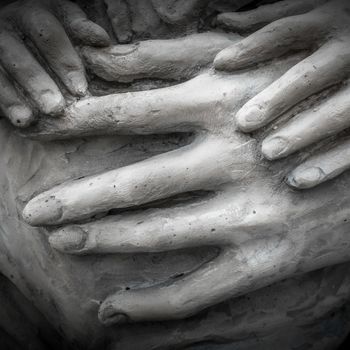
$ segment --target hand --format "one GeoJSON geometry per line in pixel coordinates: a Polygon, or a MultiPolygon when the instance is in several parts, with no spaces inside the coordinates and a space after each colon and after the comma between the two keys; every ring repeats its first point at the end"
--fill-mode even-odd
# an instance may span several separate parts
{"type": "Polygon", "coordinates": [[[158,13],[154,8],[151,0],[104,0],[109,18],[115,35],[119,43],[127,43],[131,41],[134,35],[139,36],[143,36],[150,37],[165,31],[165,25],[161,20],[158,13]]]}
{"type": "MultiPolygon", "coordinates": [[[[337,134],[350,126],[350,104],[348,80],[350,71],[350,48],[348,44],[350,37],[350,6],[348,1],[333,0],[321,6],[316,6],[325,1],[284,1],[265,7],[259,8],[249,15],[228,14],[219,16],[219,21],[235,28],[242,28],[245,19],[250,18],[246,23],[248,27],[282,17],[287,13],[291,15],[306,12],[297,16],[280,19],[219,53],[215,61],[216,69],[233,71],[280,56],[296,49],[312,49],[312,54],[300,62],[267,88],[245,104],[235,117],[241,131],[250,132],[260,129],[280,117],[283,122],[274,128],[278,129],[265,139],[262,144],[262,153],[270,160],[282,158],[326,138],[337,134]],[[307,101],[301,112],[294,107],[306,99],[332,87],[334,87],[320,103],[317,99],[307,101]],[[293,118],[282,124],[292,114],[293,118]],[[307,10],[315,6],[316,8],[308,12],[307,10]]],[[[336,176],[350,167],[348,159],[349,143],[338,141],[339,145],[331,150],[312,157],[288,176],[288,183],[295,188],[310,188],[336,176]]]]}
{"type": "Polygon", "coordinates": [[[240,33],[253,32],[271,22],[291,16],[302,14],[312,10],[316,7],[325,3],[330,0],[283,0],[276,3],[264,5],[261,6],[256,9],[248,11],[232,12],[224,12],[218,15],[215,21],[216,24],[221,27],[231,31],[240,33]]]}
{"type": "MultiPolygon", "coordinates": [[[[210,17],[212,13],[217,13],[217,7],[220,7],[220,2],[212,2],[208,0],[113,0],[104,0],[109,18],[114,32],[119,43],[128,43],[136,38],[139,39],[151,38],[163,36],[168,36],[169,30],[173,33],[185,33],[187,28],[191,28],[191,32],[200,25],[199,18],[210,17]]],[[[234,0],[236,1],[224,2],[225,6],[235,11],[254,0],[234,0]]]]}
{"type": "Polygon", "coordinates": [[[62,113],[65,105],[62,93],[52,77],[41,65],[38,56],[45,61],[64,87],[71,94],[75,96],[84,96],[87,91],[87,84],[84,67],[79,56],[75,50],[66,33],[81,43],[99,46],[108,45],[109,41],[108,37],[104,30],[89,20],[79,7],[70,1],[61,1],[28,0],[16,2],[2,9],[0,13],[0,106],[3,113],[15,126],[26,127],[33,121],[36,111],[48,115],[56,115],[62,113]]]}
{"type": "MultiPolygon", "coordinates": [[[[51,233],[50,243],[54,248],[69,254],[156,252],[212,244],[222,249],[218,257],[198,270],[163,285],[135,290],[124,290],[107,298],[100,308],[100,320],[106,324],[117,322],[184,318],[204,308],[231,297],[243,294],[292,275],[349,260],[347,226],[348,201],[343,188],[336,183],[321,192],[305,197],[280,186],[280,178],[262,161],[256,157],[255,140],[236,132],[232,116],[249,99],[270,84],[301,58],[296,56],[256,70],[232,75],[210,72],[201,74],[195,78],[179,85],[160,89],[90,98],[78,102],[68,108],[63,119],[41,120],[30,135],[45,138],[66,137],[112,133],[129,134],[145,134],[179,132],[196,132],[195,141],[186,147],[119,169],[62,184],[32,199],[24,209],[24,218],[32,225],[60,225],[76,222],[51,233]],[[84,223],[84,220],[116,208],[128,208],[182,193],[198,190],[213,191],[216,195],[203,198],[198,202],[165,209],[156,209],[120,215],[111,215],[99,220],[84,223]]],[[[284,163],[277,173],[283,173],[284,163]]]]}
{"type": "Polygon", "coordinates": [[[196,349],[198,344],[216,348],[223,344],[228,349],[244,344],[245,349],[269,349],[278,348],[289,349],[292,341],[293,346],[312,342],[314,349],[321,350],[338,348],[341,332],[348,333],[348,322],[344,322],[344,315],[348,314],[346,306],[350,284],[350,277],[348,273],[349,263],[316,271],[286,280],[215,306],[200,314],[186,320],[128,325],[128,327],[119,327],[115,339],[112,343],[111,350],[125,349],[132,350],[153,350],[157,348],[170,349],[184,348],[189,349],[196,349]],[[331,324],[336,325],[337,331],[334,335],[334,328],[331,324]],[[315,339],[316,331],[321,335],[315,339]],[[134,342],[129,342],[131,336],[134,342]],[[143,336],[147,331],[147,337],[143,336]]]}

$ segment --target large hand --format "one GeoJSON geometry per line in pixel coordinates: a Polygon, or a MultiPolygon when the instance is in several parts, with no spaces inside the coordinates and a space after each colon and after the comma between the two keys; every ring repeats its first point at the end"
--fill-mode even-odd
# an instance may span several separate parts
{"type": "Polygon", "coordinates": [[[27,0],[16,2],[2,9],[0,13],[0,107],[4,115],[10,119],[13,124],[20,127],[28,126],[33,120],[35,111],[48,115],[57,115],[63,111],[65,103],[62,93],[49,72],[44,69],[40,63],[43,60],[69,93],[75,96],[82,96],[86,94],[87,86],[84,67],[65,31],[74,39],[78,40],[82,43],[98,46],[108,45],[108,36],[102,28],[87,19],[83,11],[75,4],[69,1],[61,1],[27,0]]]}
{"type": "MultiPolygon", "coordinates": [[[[313,51],[311,55],[300,62],[275,82],[243,106],[236,116],[239,129],[248,132],[255,131],[278,118],[285,119],[294,117],[284,125],[280,123],[272,134],[262,142],[262,152],[269,159],[281,158],[323,139],[336,134],[350,126],[350,104],[348,80],[350,69],[350,49],[349,45],[350,33],[350,6],[348,1],[335,0],[301,15],[280,19],[218,54],[215,63],[216,69],[232,71],[277,57],[296,49],[309,49],[313,51]],[[322,99],[308,100],[302,111],[293,107],[306,99],[331,87],[335,88],[322,95],[322,99]]],[[[334,177],[349,168],[349,143],[345,142],[331,150],[311,158],[288,176],[288,183],[295,188],[309,188],[334,177]]],[[[249,15],[227,14],[219,16],[219,22],[235,28],[242,27],[242,18],[249,18],[248,22],[251,26],[282,17],[286,14],[294,14],[304,12],[324,1],[307,1],[297,2],[283,1],[276,4],[259,8],[249,15]]]]}
{"type": "Polygon", "coordinates": [[[304,197],[280,188],[280,179],[268,170],[265,163],[256,158],[255,141],[235,132],[233,115],[247,100],[266,87],[300,58],[295,57],[254,71],[231,75],[209,72],[182,84],[167,88],[86,99],[71,106],[62,120],[40,121],[36,130],[37,136],[49,138],[91,135],[98,133],[135,133],[140,134],[193,131],[197,136],[193,143],[181,149],[124,168],[62,184],[32,199],[24,209],[24,217],[31,225],[57,225],[85,219],[111,209],[135,206],[180,193],[201,190],[215,191],[216,196],[203,199],[199,202],[166,209],[154,209],[143,212],[109,216],[101,220],[68,226],[53,233],[50,239],[51,246],[64,252],[74,254],[159,251],[205,245],[213,245],[222,248],[217,258],[197,271],[166,284],[145,289],[122,291],[108,298],[101,306],[100,319],[106,324],[125,320],[168,319],[185,317],[222,300],[252,290],[297,273],[344,261],[349,259],[347,227],[348,196],[340,203],[338,194],[344,190],[335,184],[323,192],[304,197]],[[327,239],[329,230],[333,230],[332,240],[327,239]],[[343,210],[333,210],[340,205],[343,210]]]}

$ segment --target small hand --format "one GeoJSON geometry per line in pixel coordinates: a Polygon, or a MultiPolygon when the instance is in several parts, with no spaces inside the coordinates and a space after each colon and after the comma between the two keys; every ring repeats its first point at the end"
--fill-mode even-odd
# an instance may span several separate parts
{"type": "Polygon", "coordinates": [[[48,115],[56,115],[62,113],[65,103],[62,93],[49,72],[44,69],[40,62],[44,61],[69,93],[75,96],[84,96],[87,91],[87,84],[84,67],[66,32],[81,43],[99,46],[108,45],[109,41],[108,36],[102,28],[87,19],[86,15],[76,4],[64,0],[60,1],[26,0],[27,1],[16,2],[2,9],[0,13],[0,106],[3,113],[15,125],[21,127],[28,126],[34,119],[36,112],[48,115]]]}
{"type": "MultiPolygon", "coordinates": [[[[278,57],[294,50],[312,50],[312,54],[293,67],[279,79],[244,105],[235,117],[241,130],[245,132],[256,131],[278,118],[286,119],[287,112],[304,100],[331,87],[336,88],[336,92],[332,91],[320,101],[308,102],[308,107],[301,112],[296,112],[294,117],[284,124],[276,126],[276,130],[262,142],[262,153],[270,160],[282,158],[348,128],[350,124],[350,90],[348,82],[350,74],[350,27],[349,2],[336,0],[322,4],[326,1],[282,1],[270,6],[276,11],[266,11],[264,7],[259,8],[249,15],[251,25],[274,19],[281,17],[287,13],[291,15],[306,12],[298,15],[277,20],[229,48],[223,50],[215,59],[216,69],[233,71],[278,57]],[[317,8],[307,12],[312,6],[317,8]]],[[[289,175],[288,183],[295,188],[309,188],[334,177],[349,167],[347,159],[348,141],[328,153],[312,158],[289,175]]],[[[239,27],[245,22],[237,20],[245,17],[243,12],[243,17],[239,14],[221,15],[219,22],[226,22],[227,26],[239,27]]]]}

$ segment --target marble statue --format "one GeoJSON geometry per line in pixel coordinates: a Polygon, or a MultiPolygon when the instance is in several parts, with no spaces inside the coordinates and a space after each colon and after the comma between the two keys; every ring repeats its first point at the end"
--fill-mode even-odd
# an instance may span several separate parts
{"type": "Polygon", "coordinates": [[[350,174],[350,143],[348,135],[350,105],[348,79],[350,72],[350,3],[345,0],[285,0],[276,2],[175,0],[111,0],[88,2],[28,0],[11,2],[0,9],[0,106],[3,117],[0,129],[0,188],[0,264],[7,297],[0,298],[8,311],[0,327],[7,339],[7,348],[44,347],[52,341],[49,348],[100,349],[287,349],[337,349],[350,331],[350,235],[350,174]],[[35,326],[33,332],[24,332],[16,315],[24,313],[23,321],[35,326]],[[43,330],[46,340],[37,341],[36,329],[43,330]],[[6,300],[20,300],[13,310],[6,300]]]}

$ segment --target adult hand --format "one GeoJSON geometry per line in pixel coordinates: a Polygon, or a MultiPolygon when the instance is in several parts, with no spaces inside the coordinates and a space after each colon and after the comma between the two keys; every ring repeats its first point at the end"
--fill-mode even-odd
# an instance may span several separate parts
{"type": "Polygon", "coordinates": [[[153,252],[205,245],[213,245],[222,249],[218,257],[198,270],[163,285],[137,290],[124,290],[107,298],[100,308],[100,320],[107,325],[116,322],[183,318],[230,297],[243,294],[292,275],[349,260],[347,227],[348,200],[343,188],[336,183],[318,192],[305,197],[280,186],[280,172],[277,177],[264,161],[256,157],[256,140],[236,132],[233,116],[243,104],[270,84],[301,58],[296,56],[259,69],[233,74],[208,71],[180,85],[152,90],[90,98],[78,102],[68,108],[64,118],[40,121],[30,135],[45,138],[66,137],[112,133],[129,134],[145,134],[193,131],[196,135],[194,143],[180,149],[116,170],[64,183],[32,199],[24,210],[24,217],[30,225],[58,225],[76,223],[54,231],[50,238],[51,245],[60,251],[71,254],[153,252]],[[116,208],[128,208],[182,193],[197,190],[213,191],[216,195],[193,203],[165,209],[151,209],[142,212],[108,216],[103,219],[84,223],[84,220],[116,208]],[[333,234],[330,240],[328,233],[331,229],[333,234]]]}
{"type": "Polygon", "coordinates": [[[53,74],[57,77],[64,89],[74,96],[84,96],[87,91],[87,83],[83,64],[68,36],[86,45],[105,46],[109,43],[108,35],[101,27],[88,20],[84,12],[75,4],[69,1],[62,0],[58,1],[28,0],[14,2],[0,10],[0,106],[3,113],[15,126],[26,127],[33,121],[36,112],[48,115],[56,115],[62,113],[65,103],[62,92],[51,76],[53,74]],[[49,70],[45,69],[41,63],[48,64],[49,70]]]}
{"type": "MultiPolygon", "coordinates": [[[[262,128],[276,119],[286,120],[292,112],[293,118],[276,126],[276,130],[262,142],[262,152],[266,158],[273,160],[284,157],[346,129],[350,126],[350,104],[348,80],[350,72],[350,48],[348,44],[350,37],[350,6],[348,1],[335,0],[322,4],[326,1],[284,1],[255,10],[249,14],[220,14],[218,22],[232,28],[242,28],[244,24],[248,27],[278,19],[240,42],[224,50],[216,57],[214,65],[219,70],[232,71],[244,68],[289,53],[293,50],[312,50],[311,54],[297,64],[271,85],[244,105],[236,116],[238,127],[245,132],[252,132],[262,128]],[[306,99],[332,87],[337,88],[319,101],[307,101],[307,107],[302,110],[291,109],[306,99]],[[295,16],[281,18],[287,14],[295,16]]],[[[349,154],[349,142],[339,140],[337,147],[312,157],[290,174],[287,183],[296,188],[310,188],[336,176],[350,167],[349,154]]]]}

